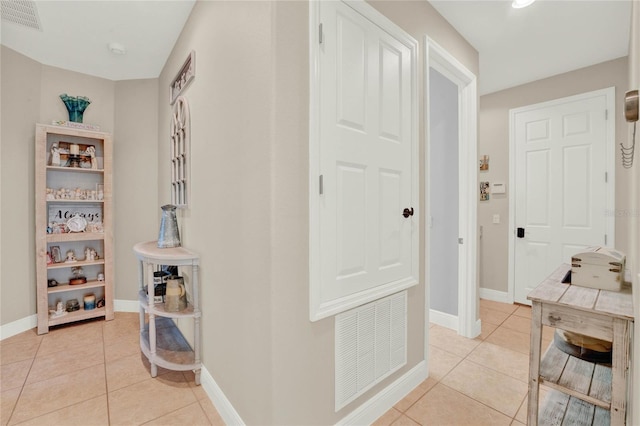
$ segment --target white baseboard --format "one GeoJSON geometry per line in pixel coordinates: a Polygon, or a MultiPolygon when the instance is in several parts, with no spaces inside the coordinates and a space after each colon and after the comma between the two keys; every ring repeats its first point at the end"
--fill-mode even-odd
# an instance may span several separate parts
{"type": "Polygon", "coordinates": [[[136,300],[122,300],[114,299],[114,312],[133,312],[138,313],[140,308],[140,303],[136,300]]]}
{"type": "Polygon", "coordinates": [[[216,409],[227,426],[244,426],[245,424],[242,419],[226,396],[205,367],[202,367],[201,372],[201,385],[216,408],[216,409]]]}
{"type": "Polygon", "coordinates": [[[430,309],[429,314],[429,322],[444,327],[455,330],[457,332],[459,328],[459,317],[454,315],[430,309]]]}
{"type": "Polygon", "coordinates": [[[36,327],[37,325],[37,316],[36,314],[20,319],[4,325],[0,326],[0,341],[18,334],[36,327]]]}
{"type": "Polygon", "coordinates": [[[514,300],[510,296],[508,292],[504,292],[486,288],[479,288],[479,298],[504,303],[512,304],[514,300]]]}
{"type": "MultiPolygon", "coordinates": [[[[30,316],[20,319],[4,325],[0,326],[0,341],[31,329],[37,327],[37,315],[35,314],[30,316]]],[[[114,300],[114,311],[119,312],[139,312],[139,302],[130,300],[114,300]]]]}
{"type": "Polygon", "coordinates": [[[417,365],[401,377],[338,422],[337,425],[368,425],[374,422],[427,378],[428,373],[426,360],[424,360],[417,365]]]}

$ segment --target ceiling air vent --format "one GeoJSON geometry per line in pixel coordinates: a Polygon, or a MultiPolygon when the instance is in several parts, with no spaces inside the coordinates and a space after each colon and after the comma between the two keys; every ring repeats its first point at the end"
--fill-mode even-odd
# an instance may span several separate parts
{"type": "Polygon", "coordinates": [[[1,16],[2,20],[41,31],[42,30],[35,2],[30,0],[1,0],[1,16]]]}

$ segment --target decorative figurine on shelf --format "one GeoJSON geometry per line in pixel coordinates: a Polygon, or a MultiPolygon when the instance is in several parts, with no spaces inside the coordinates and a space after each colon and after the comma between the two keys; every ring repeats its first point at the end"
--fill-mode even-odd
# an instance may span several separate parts
{"type": "Polygon", "coordinates": [[[59,166],[61,165],[59,148],[57,143],[53,143],[51,147],[51,166],[59,166]]]}
{"type": "Polygon", "coordinates": [[[58,300],[56,305],[56,309],[54,310],[49,310],[51,319],[52,318],[56,318],[67,314],[66,310],[64,309],[62,301],[58,300]]]}
{"type": "Polygon", "coordinates": [[[69,117],[69,121],[80,123],[84,122],[83,121],[83,114],[85,110],[91,102],[87,97],[82,96],[72,97],[74,96],[69,96],[65,93],[60,95],[61,100],[63,101],[68,111],[69,117]]]}
{"type": "Polygon", "coordinates": [[[101,282],[104,282],[105,280],[105,276],[103,272],[101,272],[97,274],[97,280],[101,282]]]}
{"type": "Polygon", "coordinates": [[[89,155],[91,160],[91,169],[96,170],[97,170],[98,166],[97,165],[96,151],[94,146],[88,146],[86,150],[87,155],[89,155]]]}
{"type": "Polygon", "coordinates": [[[53,260],[49,251],[48,250],[46,254],[47,256],[47,263],[48,265],[53,263],[53,260]]]}
{"type": "Polygon", "coordinates": [[[72,285],[85,284],[87,281],[86,277],[83,274],[83,269],[80,267],[73,267],[72,270],[72,275],[69,280],[69,284],[72,285]]]}
{"type": "Polygon", "coordinates": [[[68,250],[66,254],[66,255],[65,263],[72,263],[77,261],[77,259],[74,251],[72,250],[68,250]]]}

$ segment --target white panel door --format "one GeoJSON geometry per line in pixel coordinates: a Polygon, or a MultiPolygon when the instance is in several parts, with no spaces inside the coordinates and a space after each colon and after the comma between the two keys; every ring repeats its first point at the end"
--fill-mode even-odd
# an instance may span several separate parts
{"type": "Polygon", "coordinates": [[[606,181],[607,163],[607,95],[601,91],[577,99],[567,98],[514,113],[512,122],[515,141],[515,224],[516,228],[514,278],[515,302],[528,303],[526,295],[561,263],[570,263],[571,256],[589,246],[606,244],[607,222],[606,209],[609,186],[606,181]]]}
{"type": "Polygon", "coordinates": [[[417,177],[413,165],[416,145],[414,131],[414,53],[407,45],[379,27],[350,6],[341,2],[319,2],[323,38],[319,58],[319,171],[322,176],[322,193],[311,195],[319,197],[318,209],[319,227],[319,280],[316,293],[312,295],[312,319],[334,314],[376,299],[417,283],[417,216],[403,217],[404,208],[417,209],[416,191],[417,177]]]}

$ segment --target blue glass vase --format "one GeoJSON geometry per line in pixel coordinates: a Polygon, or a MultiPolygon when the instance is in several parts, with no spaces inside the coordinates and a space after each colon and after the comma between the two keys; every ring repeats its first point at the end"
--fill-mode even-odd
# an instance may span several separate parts
{"type": "Polygon", "coordinates": [[[69,117],[69,121],[73,122],[82,123],[83,121],[83,114],[85,110],[91,102],[87,97],[82,96],[72,97],[74,96],[69,96],[65,93],[60,95],[61,100],[63,101],[68,111],[69,117]]]}

